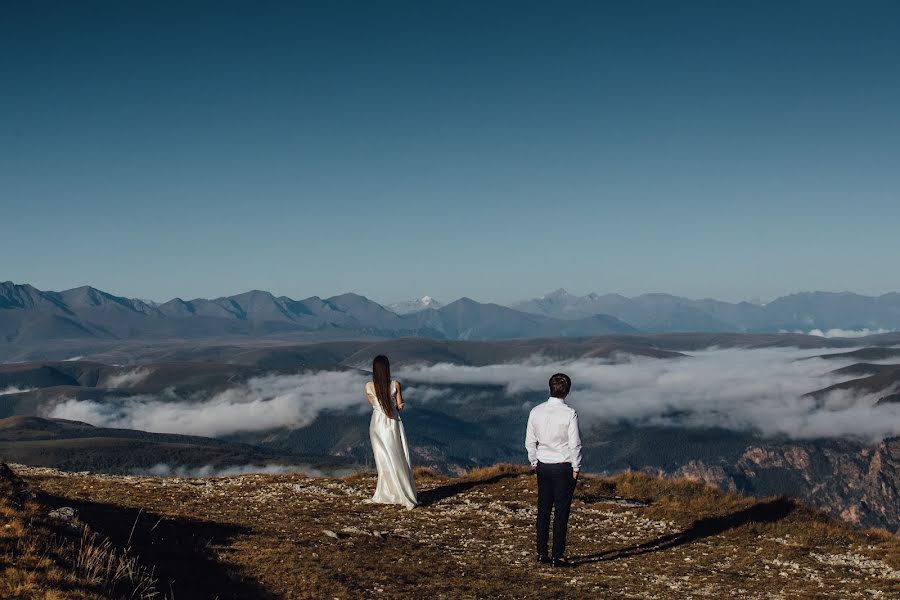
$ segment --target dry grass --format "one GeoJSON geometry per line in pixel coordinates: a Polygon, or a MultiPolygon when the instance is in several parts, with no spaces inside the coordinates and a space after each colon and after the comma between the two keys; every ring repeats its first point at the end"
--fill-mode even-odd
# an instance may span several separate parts
{"type": "Polygon", "coordinates": [[[118,589],[126,589],[130,591],[127,597],[148,600],[161,597],[152,570],[142,565],[137,557],[132,555],[128,546],[121,551],[114,547],[110,540],[92,532],[87,527],[82,527],[81,535],[74,550],[73,569],[78,580],[103,589],[112,596],[118,589]]]}
{"type": "Polygon", "coordinates": [[[49,518],[44,507],[30,499],[20,500],[17,482],[4,479],[0,481],[0,599],[91,599],[127,598],[138,600],[162,599],[163,595],[157,591],[155,578],[128,549],[118,550],[106,539],[77,522],[66,524],[49,518]]]}
{"type": "Polygon", "coordinates": [[[296,474],[193,479],[69,475],[45,469],[20,469],[48,505],[75,505],[87,521],[124,547],[132,537],[135,552],[157,566],[156,576],[170,585],[177,598],[322,598],[389,597],[512,598],[549,597],[651,599],[724,597],[806,599],[900,598],[900,540],[884,531],[858,531],[785,498],[756,499],[725,493],[693,482],[660,480],[640,473],[624,473],[611,478],[585,477],[579,482],[570,525],[570,555],[582,564],[565,573],[536,566],[533,561],[535,479],[527,468],[499,465],[449,479],[423,469],[415,471],[423,505],[414,510],[361,503],[374,489],[375,477],[367,473],[337,479],[311,478],[296,474]]]}

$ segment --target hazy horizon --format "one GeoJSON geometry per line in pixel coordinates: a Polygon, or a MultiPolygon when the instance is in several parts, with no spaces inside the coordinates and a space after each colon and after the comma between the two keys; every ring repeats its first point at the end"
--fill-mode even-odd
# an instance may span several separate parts
{"type": "Polygon", "coordinates": [[[428,295],[445,300],[463,294],[504,304],[564,287],[577,294],[612,291],[628,296],[657,291],[695,298],[766,300],[801,290],[849,290],[871,296],[898,289],[900,154],[900,3],[877,0],[861,4],[834,1],[719,3],[706,1],[614,3],[460,2],[124,3],[95,0],[77,2],[4,2],[0,12],[0,162],[0,252],[5,258],[3,277],[54,290],[88,284],[122,295],[152,299],[217,297],[257,288],[296,298],[352,291],[387,303],[428,295]]]}
{"type": "Polygon", "coordinates": [[[374,297],[352,290],[344,290],[333,293],[312,293],[300,295],[283,294],[271,289],[248,288],[217,295],[188,296],[183,295],[161,298],[153,298],[138,296],[125,291],[105,289],[89,283],[68,287],[44,287],[29,281],[17,281],[7,280],[0,276],[0,283],[10,282],[16,285],[31,285],[41,291],[50,292],[61,292],[82,287],[91,287],[121,297],[160,304],[176,299],[188,301],[199,299],[212,300],[257,291],[270,293],[276,297],[289,297],[295,300],[300,300],[315,296],[326,298],[348,293],[361,295],[384,306],[420,300],[427,296],[444,304],[464,298],[468,298],[483,303],[494,303],[506,306],[517,302],[544,297],[561,290],[573,296],[583,297],[593,293],[602,296],[607,294],[624,296],[628,298],[633,298],[644,295],[662,294],[687,298],[693,300],[715,300],[733,303],[747,302],[752,304],[765,305],[778,298],[803,293],[831,293],[836,294],[847,293],[870,297],[876,297],[889,294],[900,293],[898,290],[889,290],[881,293],[867,294],[852,290],[797,290],[769,298],[738,298],[734,299],[718,297],[673,294],[664,290],[658,290],[629,295],[614,290],[604,291],[589,289],[583,292],[576,292],[571,287],[560,287],[535,294],[531,296],[513,298],[507,301],[499,301],[479,297],[463,292],[447,297],[439,297],[428,293],[408,297],[387,299],[374,297]]]}

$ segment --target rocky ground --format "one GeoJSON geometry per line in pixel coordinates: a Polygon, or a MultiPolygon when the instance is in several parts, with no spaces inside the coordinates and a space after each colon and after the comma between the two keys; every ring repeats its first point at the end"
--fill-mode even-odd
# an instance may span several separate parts
{"type": "Polygon", "coordinates": [[[417,474],[422,506],[412,510],[363,503],[374,489],[375,475],[355,475],[343,478],[312,478],[301,475],[250,475],[216,478],[164,478],[67,473],[49,469],[12,466],[35,493],[44,511],[71,506],[80,520],[153,567],[161,598],[273,598],[424,597],[479,598],[567,597],[646,599],[742,597],[748,599],[900,598],[900,540],[885,532],[855,530],[789,500],[745,498],[686,481],[667,481],[640,474],[624,474],[611,478],[585,477],[579,484],[570,524],[570,555],[579,565],[572,570],[555,570],[534,564],[533,555],[535,479],[523,468],[500,466],[473,472],[463,478],[446,478],[421,470],[417,474]]]}

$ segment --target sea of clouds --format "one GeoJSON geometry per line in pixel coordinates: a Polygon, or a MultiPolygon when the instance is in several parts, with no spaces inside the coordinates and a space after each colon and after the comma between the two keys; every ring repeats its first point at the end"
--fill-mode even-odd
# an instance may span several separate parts
{"type": "Polygon", "coordinates": [[[626,422],[634,425],[716,427],[798,438],[847,437],[873,440],[900,434],[900,405],[873,406],[886,392],[871,394],[835,391],[817,399],[805,394],[854,378],[831,374],[832,370],[848,365],[854,361],[815,358],[821,351],[803,351],[792,348],[765,349],[716,349],[693,353],[688,358],[664,360],[640,358],[614,363],[595,360],[478,367],[463,367],[445,364],[420,367],[409,372],[415,379],[446,383],[501,384],[511,394],[545,386],[548,374],[558,371],[566,372],[573,378],[573,391],[568,399],[584,421],[626,422]]]}
{"type": "Polygon", "coordinates": [[[361,372],[322,371],[296,375],[258,377],[205,399],[181,399],[171,393],[161,395],[138,395],[122,399],[86,400],[67,399],[47,410],[47,416],[82,421],[98,426],[134,429],[155,432],[215,436],[245,431],[260,431],[282,427],[299,428],[311,424],[323,409],[368,408],[362,393],[367,377],[361,372]]]}
{"type": "MultiPolygon", "coordinates": [[[[522,420],[533,403],[522,404],[522,393],[529,393],[536,403],[541,399],[549,375],[561,371],[570,374],[575,384],[569,401],[578,410],[582,423],[613,422],[658,426],[717,427],[797,438],[840,437],[873,440],[900,434],[900,405],[873,406],[887,391],[871,394],[836,391],[816,399],[805,394],[853,378],[835,375],[830,371],[851,364],[851,360],[814,358],[824,352],[775,347],[769,349],[710,349],[677,359],[633,358],[629,359],[556,361],[537,357],[521,363],[473,367],[442,363],[402,368],[395,373],[397,379],[410,382],[404,395],[412,410],[418,403],[452,412],[454,405],[472,399],[484,389],[467,394],[458,384],[499,386],[499,393],[520,404],[522,420]]],[[[208,398],[181,399],[174,396],[134,396],[126,399],[66,400],[46,410],[48,416],[78,420],[101,426],[211,436],[284,427],[300,428],[311,424],[323,409],[369,411],[362,389],[369,376],[359,371],[321,371],[296,375],[259,377],[208,398]]]]}

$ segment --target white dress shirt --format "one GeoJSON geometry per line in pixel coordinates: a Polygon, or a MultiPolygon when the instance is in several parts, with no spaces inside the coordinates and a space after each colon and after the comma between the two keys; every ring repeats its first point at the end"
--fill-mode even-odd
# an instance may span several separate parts
{"type": "Polygon", "coordinates": [[[579,472],[582,460],[581,447],[582,447],[576,411],[559,398],[551,397],[545,402],[533,408],[529,415],[525,443],[531,465],[536,466],[539,461],[543,463],[560,463],[569,462],[575,472],[579,472]]]}

